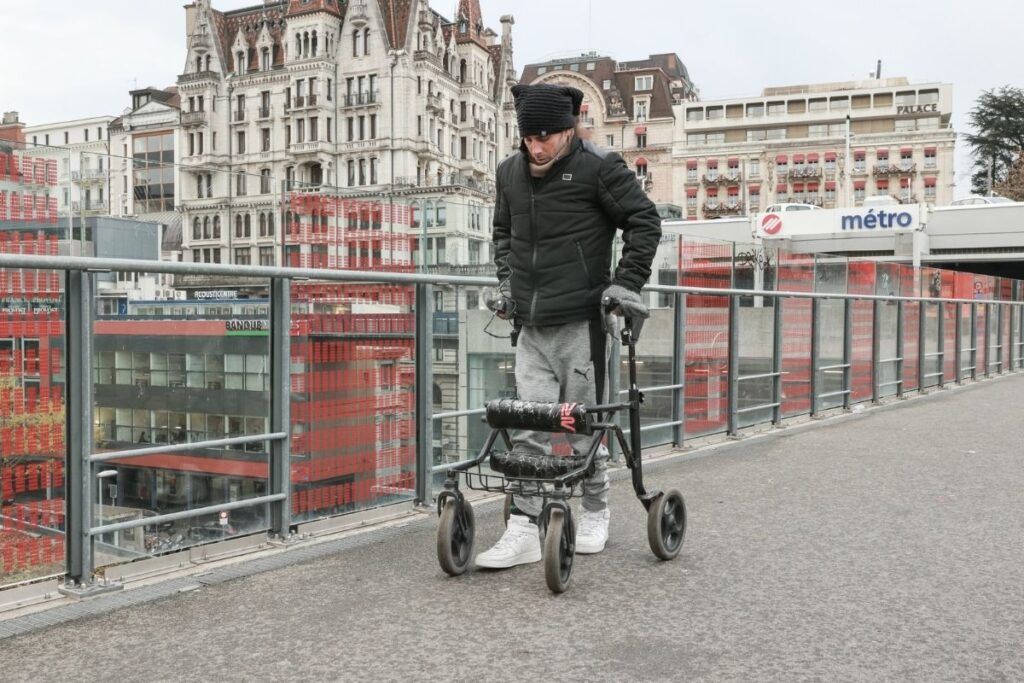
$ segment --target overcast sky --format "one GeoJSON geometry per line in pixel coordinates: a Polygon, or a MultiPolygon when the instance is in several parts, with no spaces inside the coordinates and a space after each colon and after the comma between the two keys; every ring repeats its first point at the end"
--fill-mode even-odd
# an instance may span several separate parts
{"type": "MultiPolygon", "coordinates": [[[[526,64],[593,50],[624,61],[643,58],[652,53],[675,52],[682,58],[705,100],[758,94],[762,87],[866,78],[881,58],[883,76],[906,76],[911,83],[940,82],[953,84],[954,100],[953,124],[958,133],[967,130],[967,115],[981,91],[1007,84],[1024,88],[1024,5],[1018,0],[905,0],[838,2],[834,0],[711,1],[673,0],[480,0],[485,24],[500,32],[500,15],[512,13],[515,63],[519,70],[526,64]]],[[[122,112],[129,102],[127,91],[135,87],[172,85],[186,62],[183,0],[0,0],[4,65],[0,72],[0,110],[17,110],[28,125],[122,112]]],[[[962,146],[957,146],[957,197],[968,192],[970,163],[962,146]]],[[[259,4],[259,0],[213,0],[214,8],[226,10],[259,4]]],[[[443,0],[431,6],[450,19],[458,0],[443,0]]]]}

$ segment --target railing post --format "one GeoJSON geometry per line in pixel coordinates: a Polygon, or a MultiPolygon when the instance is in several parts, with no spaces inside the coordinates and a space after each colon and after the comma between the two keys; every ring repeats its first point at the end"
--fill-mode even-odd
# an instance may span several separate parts
{"type": "Polygon", "coordinates": [[[924,384],[925,378],[925,364],[927,356],[925,351],[926,333],[925,327],[926,323],[926,304],[923,299],[918,301],[918,328],[917,363],[917,389],[919,393],[923,393],[925,388],[924,384]]]}
{"type": "Polygon", "coordinates": [[[1007,369],[1011,372],[1015,369],[1015,321],[1016,307],[1012,304],[1005,304],[1009,319],[1007,326],[1008,330],[1007,369]]]}
{"type": "Polygon", "coordinates": [[[971,377],[972,381],[977,379],[978,346],[977,333],[977,304],[973,302],[970,305],[970,319],[969,328],[971,339],[971,377]]]}
{"type": "Polygon", "coordinates": [[[984,373],[985,377],[990,377],[991,361],[991,353],[992,349],[991,340],[991,320],[992,308],[990,303],[987,302],[983,304],[985,312],[985,327],[983,336],[984,340],[984,356],[985,362],[984,373]]]}
{"type": "Polygon", "coordinates": [[[1005,337],[1003,333],[1004,326],[1005,304],[1001,302],[996,304],[998,310],[997,319],[997,334],[999,353],[999,374],[1005,373],[1006,368],[1006,360],[1005,337]]]}
{"type": "Polygon", "coordinates": [[[897,398],[903,398],[905,389],[904,382],[905,355],[904,320],[905,316],[904,301],[901,299],[896,302],[896,312],[897,316],[896,327],[896,343],[897,359],[896,364],[897,398]]]}
{"type": "Polygon", "coordinates": [[[773,298],[774,305],[773,320],[773,339],[772,346],[773,350],[772,381],[772,400],[774,404],[772,422],[776,427],[781,423],[783,414],[782,405],[782,394],[783,346],[782,342],[783,330],[783,299],[780,295],[773,298]]]}
{"type": "Polygon", "coordinates": [[[817,414],[818,396],[818,373],[820,346],[819,341],[820,311],[820,301],[817,297],[811,299],[811,328],[810,351],[810,407],[809,414],[812,418],[817,414]]]}
{"type": "Polygon", "coordinates": [[[93,422],[91,393],[93,352],[92,346],[93,324],[92,274],[86,271],[67,271],[65,281],[66,306],[65,323],[65,354],[64,365],[66,372],[65,399],[67,460],[66,465],[66,564],[67,584],[80,586],[93,583],[94,544],[88,530],[94,525],[92,468],[88,460],[93,450],[93,422]]]}
{"type": "MultiPolygon", "coordinates": [[[[291,385],[290,380],[290,342],[291,338],[290,305],[290,280],[283,278],[273,278],[271,282],[270,321],[270,370],[271,374],[270,419],[270,431],[291,434],[290,417],[291,385]]],[[[290,436],[270,442],[270,490],[272,494],[284,494],[285,498],[270,504],[271,509],[270,530],[282,540],[289,538],[291,530],[290,436]]]]}
{"type": "Polygon", "coordinates": [[[852,400],[852,368],[853,346],[853,300],[850,298],[844,298],[843,351],[843,408],[849,410],[852,400]]]}
{"type": "MultiPolygon", "coordinates": [[[[609,402],[619,401],[621,357],[621,341],[617,336],[610,339],[611,349],[609,356],[609,365],[607,371],[607,394],[609,402]]],[[[616,439],[611,438],[607,440],[610,461],[618,464],[621,460],[621,453],[616,439]]],[[[624,424],[623,411],[617,411],[614,415],[613,420],[620,428],[627,429],[628,425],[624,424]]]]}
{"type": "MultiPolygon", "coordinates": [[[[679,388],[673,389],[672,412],[672,421],[676,423],[673,427],[673,444],[678,448],[683,446],[685,438],[685,329],[687,296],[682,292],[677,292],[673,294],[674,302],[673,331],[672,384],[679,388]]],[[[610,396],[610,402],[616,400],[610,396]]]]}
{"type": "Polygon", "coordinates": [[[954,342],[954,351],[955,357],[954,361],[955,383],[962,384],[962,357],[963,349],[962,334],[963,330],[962,319],[962,304],[958,302],[954,304],[955,315],[954,330],[955,339],[954,342]]]}
{"type": "Polygon", "coordinates": [[[739,333],[738,329],[739,313],[739,296],[732,293],[729,297],[727,343],[728,364],[727,369],[727,434],[732,437],[738,434],[738,384],[739,370],[738,366],[739,360],[739,333]]]}
{"type": "Polygon", "coordinates": [[[945,388],[945,352],[944,329],[944,322],[945,304],[941,299],[936,303],[938,312],[937,319],[937,352],[936,356],[938,364],[938,384],[940,388],[945,388]]]}
{"type": "Polygon", "coordinates": [[[432,403],[432,358],[433,342],[432,313],[430,309],[432,294],[432,285],[428,283],[416,283],[415,321],[416,333],[416,423],[417,428],[416,451],[416,503],[426,505],[431,500],[432,490],[433,434],[432,403]]]}
{"type": "Polygon", "coordinates": [[[881,338],[880,321],[883,301],[875,300],[872,303],[872,348],[872,403],[878,403],[880,399],[881,338]]]}

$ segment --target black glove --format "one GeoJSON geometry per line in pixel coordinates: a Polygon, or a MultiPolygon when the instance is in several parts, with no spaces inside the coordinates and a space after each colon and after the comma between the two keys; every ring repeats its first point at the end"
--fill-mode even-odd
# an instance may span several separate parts
{"type": "Polygon", "coordinates": [[[485,303],[488,309],[495,313],[500,319],[507,319],[511,318],[514,312],[514,300],[500,294],[492,298],[488,298],[485,303]]]}
{"type": "Polygon", "coordinates": [[[602,302],[604,306],[610,301],[618,303],[612,312],[618,315],[636,320],[643,320],[649,317],[649,309],[643,304],[639,294],[620,285],[613,284],[604,290],[602,294],[602,302]]]}

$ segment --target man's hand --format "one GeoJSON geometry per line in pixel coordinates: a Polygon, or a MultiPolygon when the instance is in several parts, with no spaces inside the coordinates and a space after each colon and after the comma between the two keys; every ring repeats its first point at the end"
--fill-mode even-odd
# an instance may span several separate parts
{"type": "Polygon", "coordinates": [[[613,284],[604,290],[602,294],[602,303],[611,300],[619,303],[611,312],[618,315],[636,320],[643,320],[649,318],[649,309],[643,304],[639,294],[620,285],[613,284]]]}
{"type": "Polygon", "coordinates": [[[504,320],[510,319],[514,311],[514,301],[511,299],[502,295],[491,298],[488,298],[485,303],[488,309],[495,313],[498,317],[504,320]]]}

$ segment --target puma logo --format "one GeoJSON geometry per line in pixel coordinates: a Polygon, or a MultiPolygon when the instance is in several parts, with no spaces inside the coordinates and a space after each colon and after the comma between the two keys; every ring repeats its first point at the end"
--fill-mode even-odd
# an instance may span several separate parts
{"type": "Polygon", "coordinates": [[[582,371],[579,369],[574,369],[574,374],[578,374],[588,381],[589,381],[589,376],[588,374],[590,370],[590,368],[589,367],[586,371],[582,371]]]}

